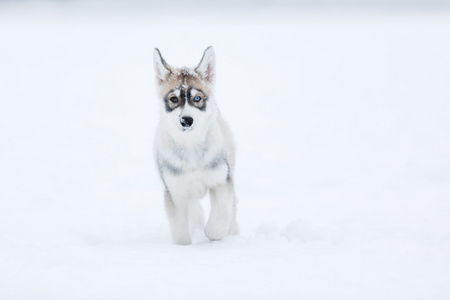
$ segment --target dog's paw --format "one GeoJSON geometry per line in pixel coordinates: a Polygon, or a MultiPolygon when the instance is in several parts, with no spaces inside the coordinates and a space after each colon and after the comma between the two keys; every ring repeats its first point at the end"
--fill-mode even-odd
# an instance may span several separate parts
{"type": "Polygon", "coordinates": [[[239,227],[236,221],[232,221],[229,229],[227,234],[228,236],[232,236],[239,235],[239,227]]]}
{"type": "Polygon", "coordinates": [[[191,245],[192,243],[192,239],[189,237],[180,237],[176,238],[173,238],[173,243],[177,245],[191,245]]]}
{"type": "Polygon", "coordinates": [[[205,234],[207,238],[211,241],[222,240],[220,239],[224,238],[228,231],[228,226],[221,226],[217,224],[208,223],[205,229],[205,234]]]}

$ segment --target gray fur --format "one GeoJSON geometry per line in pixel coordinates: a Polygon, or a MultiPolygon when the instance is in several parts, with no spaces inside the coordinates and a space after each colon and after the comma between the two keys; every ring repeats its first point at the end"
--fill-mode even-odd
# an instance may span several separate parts
{"type": "Polygon", "coordinates": [[[225,153],[220,153],[214,157],[207,165],[207,168],[213,170],[219,167],[220,165],[225,164],[226,164],[228,168],[228,164],[225,153]]]}
{"type": "Polygon", "coordinates": [[[158,161],[159,169],[161,170],[161,174],[163,177],[163,172],[166,171],[167,171],[174,175],[178,175],[182,173],[182,171],[181,169],[176,167],[168,161],[163,159],[159,159],[158,161]]]}

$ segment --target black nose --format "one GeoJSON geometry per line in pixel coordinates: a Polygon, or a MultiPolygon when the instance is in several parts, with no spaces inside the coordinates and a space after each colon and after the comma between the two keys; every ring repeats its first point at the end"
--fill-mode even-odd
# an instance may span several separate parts
{"type": "Polygon", "coordinates": [[[182,117],[180,120],[181,125],[186,128],[191,126],[193,123],[193,119],[192,117],[184,116],[186,117],[182,117]]]}

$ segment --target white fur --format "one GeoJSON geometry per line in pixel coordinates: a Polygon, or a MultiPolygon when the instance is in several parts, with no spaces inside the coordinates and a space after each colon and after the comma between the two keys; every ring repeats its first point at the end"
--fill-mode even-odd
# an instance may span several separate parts
{"type": "Polygon", "coordinates": [[[201,61],[194,71],[196,71],[201,74],[202,77],[205,81],[213,83],[215,72],[215,53],[212,47],[208,47],[205,51],[201,61]]]}
{"type": "MultiPolygon", "coordinates": [[[[234,157],[234,146],[230,131],[221,116],[212,93],[208,97],[206,108],[204,112],[188,103],[167,113],[162,99],[160,99],[160,120],[157,130],[155,141],[155,155],[166,190],[165,195],[166,206],[173,242],[182,245],[191,244],[195,229],[203,226],[203,212],[199,202],[209,190],[211,203],[211,212],[205,228],[205,234],[211,240],[218,240],[229,234],[238,234],[238,228],[235,216],[236,212],[236,199],[233,183],[234,157]],[[186,130],[180,123],[180,118],[187,116],[192,117],[194,121],[190,129],[186,130]]],[[[202,61],[197,69],[208,74],[199,74],[205,84],[211,85],[214,72],[214,53],[211,47],[206,50],[202,61]]],[[[155,65],[165,66],[161,63],[162,59],[159,53],[155,57],[155,65]]],[[[194,96],[199,91],[192,88],[191,92],[194,96]]],[[[157,80],[162,79],[157,75],[157,80]]]]}
{"type": "Polygon", "coordinates": [[[166,77],[170,72],[171,71],[165,67],[167,66],[164,66],[165,62],[162,58],[159,51],[155,49],[153,57],[154,57],[154,61],[155,73],[156,79],[160,82],[164,81],[166,77]]]}

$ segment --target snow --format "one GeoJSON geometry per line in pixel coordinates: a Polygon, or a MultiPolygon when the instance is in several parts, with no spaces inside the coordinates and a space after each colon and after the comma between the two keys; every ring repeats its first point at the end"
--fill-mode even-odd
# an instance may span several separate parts
{"type": "Polygon", "coordinates": [[[216,10],[189,22],[190,13],[145,10],[100,12],[64,9],[21,10],[6,4],[0,8],[0,299],[323,299],[450,299],[450,19],[450,11],[323,12],[294,10],[287,12],[251,11],[222,15],[216,10]],[[208,45],[213,45],[217,56],[217,80],[216,97],[223,114],[233,129],[237,145],[236,186],[239,202],[238,217],[242,235],[211,243],[199,231],[192,246],[172,246],[163,207],[161,183],[152,157],[152,141],[158,117],[152,58],[153,48],[158,47],[169,64],[196,66],[208,45]]]}

